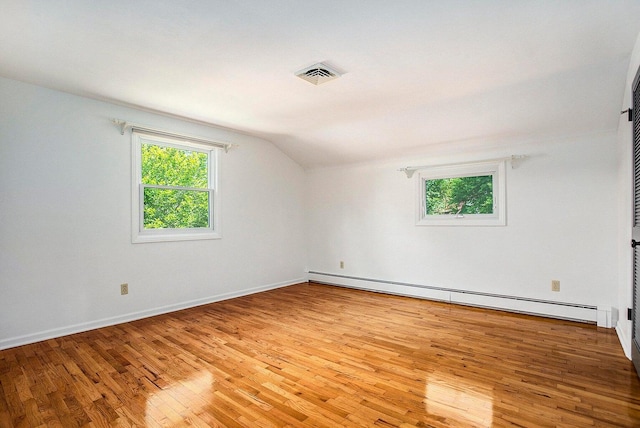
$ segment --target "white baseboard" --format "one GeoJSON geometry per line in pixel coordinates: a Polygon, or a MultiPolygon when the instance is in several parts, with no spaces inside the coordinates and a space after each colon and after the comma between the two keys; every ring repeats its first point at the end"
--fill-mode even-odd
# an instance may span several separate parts
{"type": "Polygon", "coordinates": [[[300,283],[307,282],[307,277],[252,288],[238,291],[211,296],[203,298],[126,314],[68,326],[0,340],[0,350],[33,343],[59,337],[123,323],[189,308],[270,290],[300,283]]]}
{"type": "Polygon", "coordinates": [[[360,289],[377,292],[401,295],[459,304],[541,316],[597,324],[603,327],[611,327],[610,321],[611,317],[609,309],[586,305],[526,298],[514,296],[506,296],[493,294],[443,288],[381,280],[317,272],[311,271],[309,275],[309,281],[360,289]],[[607,318],[607,309],[609,310],[609,315],[607,318]]]}
{"type": "Polygon", "coordinates": [[[627,330],[622,327],[622,322],[619,321],[617,324],[615,329],[622,347],[626,357],[630,360],[632,359],[632,351],[631,349],[632,343],[631,339],[627,336],[627,330]]]}

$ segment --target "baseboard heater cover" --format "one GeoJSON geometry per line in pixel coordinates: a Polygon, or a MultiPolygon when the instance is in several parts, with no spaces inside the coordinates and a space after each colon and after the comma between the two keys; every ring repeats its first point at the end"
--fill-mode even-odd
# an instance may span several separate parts
{"type": "Polygon", "coordinates": [[[393,281],[358,277],[313,271],[309,271],[309,281],[360,289],[370,291],[401,295],[470,306],[534,315],[593,324],[604,327],[611,327],[611,309],[588,305],[529,298],[523,297],[454,289],[393,281]]]}

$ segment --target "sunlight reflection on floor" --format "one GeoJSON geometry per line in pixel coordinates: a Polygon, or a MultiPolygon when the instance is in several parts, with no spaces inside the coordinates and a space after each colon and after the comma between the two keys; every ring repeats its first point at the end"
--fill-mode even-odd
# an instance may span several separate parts
{"type": "Polygon", "coordinates": [[[493,419],[493,399],[490,391],[469,383],[455,376],[438,376],[427,376],[425,391],[425,407],[428,413],[470,426],[491,426],[493,419]]]}
{"type": "Polygon", "coordinates": [[[205,411],[206,406],[210,405],[212,397],[214,392],[213,377],[210,372],[200,372],[189,378],[179,381],[167,388],[152,394],[147,398],[145,413],[145,420],[148,426],[167,425],[167,423],[174,423],[183,422],[185,410],[192,414],[199,414],[205,411]]]}

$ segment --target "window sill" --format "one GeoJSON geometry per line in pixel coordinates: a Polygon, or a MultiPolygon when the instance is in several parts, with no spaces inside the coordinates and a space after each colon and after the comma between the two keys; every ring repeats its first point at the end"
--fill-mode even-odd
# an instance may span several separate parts
{"type": "Polygon", "coordinates": [[[165,233],[145,233],[135,234],[132,238],[132,243],[142,243],[165,242],[185,241],[204,240],[213,240],[222,238],[220,233],[211,231],[202,232],[186,231],[185,232],[165,233]]]}
{"type": "Polygon", "coordinates": [[[435,218],[424,218],[424,217],[416,222],[416,226],[506,226],[506,222],[504,218],[500,218],[493,216],[489,218],[480,218],[477,216],[466,216],[462,217],[454,216],[438,216],[435,218]],[[438,218],[443,217],[445,218],[438,218]]]}

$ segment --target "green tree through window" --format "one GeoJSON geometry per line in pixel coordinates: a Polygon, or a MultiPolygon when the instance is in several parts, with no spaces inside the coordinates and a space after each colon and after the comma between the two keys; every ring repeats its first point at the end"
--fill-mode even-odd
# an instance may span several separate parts
{"type": "Polygon", "coordinates": [[[434,179],[428,179],[425,183],[425,187],[426,215],[438,215],[483,214],[493,214],[493,178],[490,174],[481,176],[476,176],[434,179]]]}
{"type": "Polygon", "coordinates": [[[210,205],[209,176],[209,157],[207,153],[151,144],[141,144],[141,168],[144,197],[143,224],[145,229],[162,229],[205,228],[210,226],[209,209],[210,205]]]}

